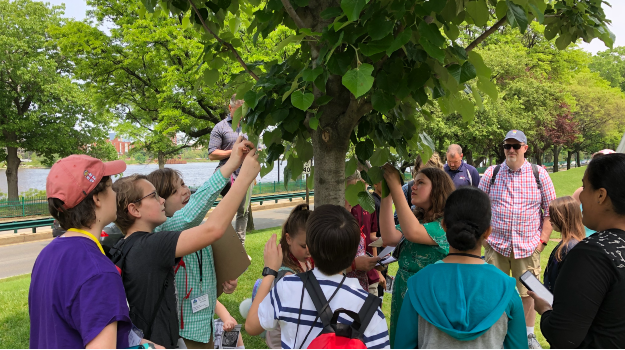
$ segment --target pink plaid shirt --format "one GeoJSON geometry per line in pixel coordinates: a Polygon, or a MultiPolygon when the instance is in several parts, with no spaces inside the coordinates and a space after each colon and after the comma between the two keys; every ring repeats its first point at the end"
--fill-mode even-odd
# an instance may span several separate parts
{"type": "Polygon", "coordinates": [[[487,241],[493,249],[504,256],[509,257],[513,248],[515,258],[524,258],[530,256],[539,244],[543,223],[543,218],[549,216],[549,203],[556,198],[553,184],[546,170],[539,167],[539,176],[542,188],[539,190],[529,162],[526,161],[518,171],[512,171],[505,162],[501,166],[494,183],[490,185],[492,176],[495,166],[488,167],[478,187],[490,195],[492,211],[492,219],[491,223],[493,230],[487,241]]]}

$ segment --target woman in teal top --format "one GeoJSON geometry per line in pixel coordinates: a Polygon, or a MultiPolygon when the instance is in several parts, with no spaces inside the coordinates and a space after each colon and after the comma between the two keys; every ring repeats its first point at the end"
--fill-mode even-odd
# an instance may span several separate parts
{"type": "Polygon", "coordinates": [[[412,203],[417,208],[412,213],[409,204],[405,201],[398,172],[388,163],[384,167],[384,177],[390,191],[390,195],[382,199],[380,210],[380,231],[384,244],[388,246],[396,246],[394,256],[398,257],[399,268],[395,280],[393,288],[391,308],[390,336],[391,348],[394,348],[395,331],[397,326],[397,321],[406,290],[408,279],[423,268],[445,257],[449,249],[445,233],[440,224],[446,200],[454,189],[453,181],[443,170],[432,168],[421,169],[416,175],[411,197],[412,203]],[[395,226],[392,207],[395,202],[399,225],[395,226]]]}
{"type": "Polygon", "coordinates": [[[463,187],[451,193],[446,204],[442,223],[449,245],[449,254],[443,259],[424,268],[408,280],[408,287],[399,316],[394,344],[395,348],[528,348],[523,306],[516,288],[516,281],[492,265],[486,264],[481,255],[482,244],[491,232],[490,222],[491,218],[490,200],[484,192],[472,187],[463,187]]]}

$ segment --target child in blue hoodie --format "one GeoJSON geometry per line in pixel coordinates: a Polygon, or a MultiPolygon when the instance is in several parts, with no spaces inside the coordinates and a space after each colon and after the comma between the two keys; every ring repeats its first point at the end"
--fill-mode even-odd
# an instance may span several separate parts
{"type": "Polygon", "coordinates": [[[455,191],[447,198],[442,225],[450,246],[449,253],[444,259],[426,267],[410,278],[400,314],[394,344],[396,348],[528,348],[523,306],[516,288],[516,281],[492,265],[485,263],[481,255],[482,244],[490,234],[491,209],[489,197],[481,190],[470,187],[463,187],[455,191]]]}

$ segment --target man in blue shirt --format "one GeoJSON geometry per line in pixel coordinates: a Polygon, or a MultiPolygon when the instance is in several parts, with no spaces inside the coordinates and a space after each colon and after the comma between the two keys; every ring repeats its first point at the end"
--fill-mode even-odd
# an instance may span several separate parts
{"type": "Polygon", "coordinates": [[[480,180],[479,174],[476,168],[468,164],[462,160],[463,158],[462,148],[456,144],[449,145],[446,155],[447,159],[447,163],[444,167],[444,171],[450,176],[453,181],[456,188],[464,186],[471,186],[478,187],[480,180]]]}

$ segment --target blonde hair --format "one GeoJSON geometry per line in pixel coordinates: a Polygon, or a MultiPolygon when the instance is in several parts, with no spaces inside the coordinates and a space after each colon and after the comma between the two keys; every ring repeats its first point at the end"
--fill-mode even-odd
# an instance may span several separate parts
{"type": "Polygon", "coordinates": [[[585,230],[582,221],[582,213],[578,202],[571,196],[558,197],[550,203],[549,208],[550,219],[552,223],[556,225],[560,228],[561,232],[562,241],[555,254],[556,260],[561,261],[562,257],[562,249],[567,246],[569,242],[573,239],[580,241],[585,238],[585,230]]]}
{"type": "Polygon", "coordinates": [[[444,164],[441,159],[438,153],[434,152],[430,159],[428,161],[423,167],[424,168],[435,168],[443,170],[444,168],[444,164]]]}

